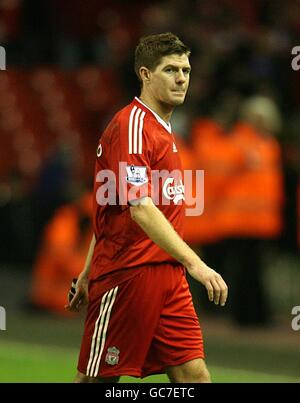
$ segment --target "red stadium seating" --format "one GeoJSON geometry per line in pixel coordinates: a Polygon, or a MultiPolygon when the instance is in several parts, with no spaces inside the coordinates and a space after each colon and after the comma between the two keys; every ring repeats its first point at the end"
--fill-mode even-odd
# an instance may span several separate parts
{"type": "Polygon", "coordinates": [[[32,70],[12,70],[0,73],[0,178],[4,180],[8,178],[11,172],[17,168],[24,177],[37,174],[45,158],[55,145],[62,141],[71,144],[76,150],[78,160],[82,160],[82,174],[91,176],[93,172],[94,156],[93,152],[105,119],[119,102],[122,94],[113,71],[105,71],[96,66],[86,66],[73,71],[63,71],[45,66],[32,70]]]}

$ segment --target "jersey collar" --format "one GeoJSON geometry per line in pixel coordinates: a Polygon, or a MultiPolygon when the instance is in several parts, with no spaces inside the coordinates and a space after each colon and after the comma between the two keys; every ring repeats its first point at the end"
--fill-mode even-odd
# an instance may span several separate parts
{"type": "Polygon", "coordinates": [[[171,134],[172,132],[171,124],[170,123],[166,123],[159,115],[146,105],[137,97],[135,97],[136,102],[137,101],[150,111],[155,117],[158,122],[171,134]]]}

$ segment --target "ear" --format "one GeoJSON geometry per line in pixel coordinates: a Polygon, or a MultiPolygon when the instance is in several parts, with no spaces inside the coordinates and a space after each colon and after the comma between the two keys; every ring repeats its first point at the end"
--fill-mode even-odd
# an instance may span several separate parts
{"type": "Polygon", "coordinates": [[[144,66],[142,66],[141,68],[140,66],[139,72],[141,80],[144,82],[146,81],[146,82],[150,80],[151,72],[149,69],[144,66]]]}

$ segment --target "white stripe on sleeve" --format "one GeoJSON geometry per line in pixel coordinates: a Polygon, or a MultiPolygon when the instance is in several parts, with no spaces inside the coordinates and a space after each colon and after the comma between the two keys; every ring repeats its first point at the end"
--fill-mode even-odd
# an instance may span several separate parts
{"type": "Polygon", "coordinates": [[[137,108],[138,107],[134,106],[130,114],[129,122],[128,133],[128,140],[129,150],[129,154],[132,154],[132,129],[133,119],[135,112],[137,108]]]}
{"type": "Polygon", "coordinates": [[[143,125],[144,117],[146,113],[144,112],[143,112],[140,117],[139,135],[139,140],[138,144],[139,144],[138,154],[142,154],[142,141],[143,125]]]}

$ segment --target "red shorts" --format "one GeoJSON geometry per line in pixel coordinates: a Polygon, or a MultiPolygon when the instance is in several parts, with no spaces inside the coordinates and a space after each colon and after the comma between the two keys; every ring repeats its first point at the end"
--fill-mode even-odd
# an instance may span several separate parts
{"type": "Polygon", "coordinates": [[[196,358],[204,358],[203,341],[199,322],[193,306],[192,299],[186,279],[183,267],[179,265],[164,264],[138,268],[135,276],[109,289],[104,289],[102,281],[90,281],[89,303],[78,366],[80,372],[93,377],[108,377],[126,375],[144,377],[151,374],[164,373],[167,367],[181,364],[196,358]]]}

